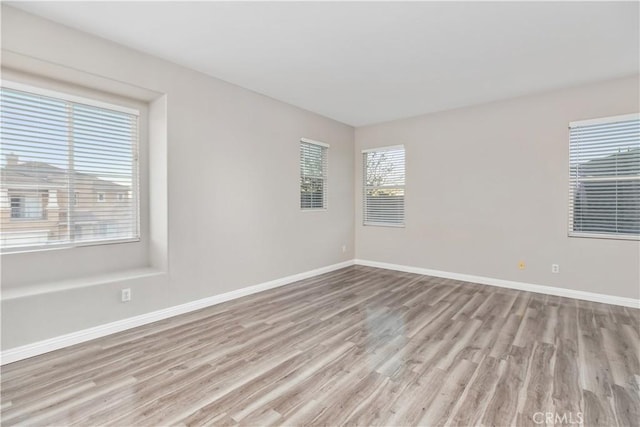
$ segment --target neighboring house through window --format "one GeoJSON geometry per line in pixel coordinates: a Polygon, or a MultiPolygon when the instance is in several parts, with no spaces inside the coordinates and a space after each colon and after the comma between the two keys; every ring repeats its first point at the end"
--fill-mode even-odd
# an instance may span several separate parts
{"type": "Polygon", "coordinates": [[[363,150],[363,225],[374,226],[405,226],[405,153],[404,146],[394,146],[363,150]]]}
{"type": "Polygon", "coordinates": [[[329,145],[318,141],[302,138],[300,142],[300,206],[302,210],[314,210],[327,208],[327,187],[328,151],[329,145]]]}
{"type": "Polygon", "coordinates": [[[640,235],[640,114],[629,115],[574,122],[570,123],[570,186],[569,209],[569,235],[579,237],[628,238],[637,239],[640,235]]]}

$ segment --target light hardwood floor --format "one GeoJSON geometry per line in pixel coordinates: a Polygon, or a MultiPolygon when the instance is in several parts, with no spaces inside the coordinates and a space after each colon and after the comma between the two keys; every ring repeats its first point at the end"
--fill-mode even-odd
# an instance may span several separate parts
{"type": "Polygon", "coordinates": [[[387,426],[436,425],[468,426],[473,425],[534,425],[550,413],[558,424],[582,421],[589,426],[638,425],[640,417],[639,377],[640,315],[639,310],[366,267],[350,267],[338,271],[5,366],[2,370],[2,425],[319,425],[383,425],[387,426]]]}

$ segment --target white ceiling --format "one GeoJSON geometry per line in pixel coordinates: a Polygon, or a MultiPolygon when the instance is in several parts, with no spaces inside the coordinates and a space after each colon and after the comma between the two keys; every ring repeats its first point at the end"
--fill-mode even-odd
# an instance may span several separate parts
{"type": "Polygon", "coordinates": [[[286,102],[354,126],[358,126],[562,87],[638,73],[640,58],[639,2],[588,2],[538,3],[526,2],[254,2],[22,2],[10,4],[21,9],[186,66],[286,102]]]}

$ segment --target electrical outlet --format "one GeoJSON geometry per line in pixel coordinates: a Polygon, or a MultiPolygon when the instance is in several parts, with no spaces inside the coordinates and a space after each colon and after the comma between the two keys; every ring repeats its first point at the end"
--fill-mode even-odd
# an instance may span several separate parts
{"type": "Polygon", "coordinates": [[[520,270],[524,270],[526,267],[526,265],[524,261],[519,261],[518,266],[518,267],[520,270]]]}
{"type": "Polygon", "coordinates": [[[131,288],[121,289],[121,301],[124,302],[129,302],[131,299],[131,288]]]}
{"type": "Polygon", "coordinates": [[[345,253],[346,253],[347,249],[347,247],[348,246],[344,245],[342,247],[342,252],[345,253]]]}
{"type": "Polygon", "coordinates": [[[551,272],[556,274],[560,272],[560,269],[559,264],[552,264],[551,268],[551,272]]]}

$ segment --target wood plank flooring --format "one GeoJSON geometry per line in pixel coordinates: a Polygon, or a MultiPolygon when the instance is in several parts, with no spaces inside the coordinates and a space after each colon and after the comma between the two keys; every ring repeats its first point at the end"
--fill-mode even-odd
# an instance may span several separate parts
{"type": "Polygon", "coordinates": [[[200,425],[233,425],[402,426],[417,425],[486,426],[577,424],[581,419],[586,426],[638,426],[640,418],[640,310],[365,267],[355,266],[15,363],[1,368],[1,425],[111,425],[115,426],[200,425]]]}

